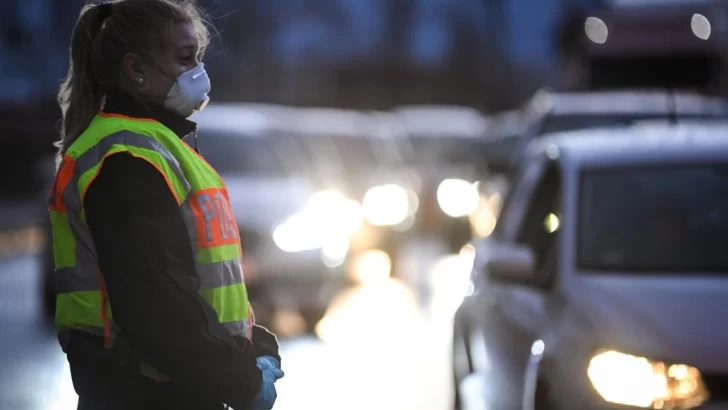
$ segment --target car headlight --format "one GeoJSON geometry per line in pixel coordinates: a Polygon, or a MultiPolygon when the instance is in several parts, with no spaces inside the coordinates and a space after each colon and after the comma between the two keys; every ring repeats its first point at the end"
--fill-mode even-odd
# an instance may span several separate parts
{"type": "Polygon", "coordinates": [[[362,284],[369,284],[380,283],[387,280],[391,276],[392,261],[389,255],[384,251],[376,249],[366,251],[359,255],[354,262],[351,274],[353,278],[362,284]]]}
{"type": "Polygon", "coordinates": [[[318,192],[312,196],[305,211],[316,225],[321,229],[340,232],[343,231],[347,234],[351,234],[356,232],[362,227],[363,223],[362,207],[357,201],[346,198],[343,194],[337,191],[328,190],[318,192]]]}
{"type": "Polygon", "coordinates": [[[437,189],[437,200],[440,207],[445,214],[452,217],[461,217],[469,215],[476,211],[480,202],[480,198],[477,185],[461,179],[446,179],[440,183],[437,189]]]}
{"type": "Polygon", "coordinates": [[[397,225],[405,221],[407,217],[416,211],[416,196],[412,199],[412,194],[405,188],[399,185],[393,184],[372,187],[365,193],[362,203],[364,216],[369,223],[380,226],[388,226],[397,225]]]}
{"type": "Polygon", "coordinates": [[[612,403],[643,408],[666,409],[689,409],[699,406],[708,399],[708,392],[702,380],[700,373],[696,368],[681,364],[671,364],[610,350],[597,354],[590,360],[587,371],[588,376],[594,388],[605,401],[612,403]]]}
{"type": "Polygon", "coordinates": [[[348,250],[348,236],[359,231],[363,224],[363,218],[361,206],[358,202],[347,198],[341,192],[330,190],[318,192],[312,196],[306,208],[279,225],[273,231],[273,239],[277,246],[285,252],[298,252],[326,247],[328,256],[332,253],[331,249],[337,249],[336,254],[344,247],[344,242],[348,250]]]}

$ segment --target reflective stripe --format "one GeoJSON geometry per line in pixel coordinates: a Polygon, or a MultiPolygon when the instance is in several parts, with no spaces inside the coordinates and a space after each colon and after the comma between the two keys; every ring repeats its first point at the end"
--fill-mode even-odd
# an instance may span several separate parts
{"type": "Polygon", "coordinates": [[[77,292],[99,291],[100,289],[98,280],[90,275],[83,274],[84,272],[88,272],[88,270],[84,270],[77,267],[67,267],[58,269],[54,273],[55,289],[58,294],[77,292]]]}
{"type": "Polygon", "coordinates": [[[226,322],[222,324],[232,335],[237,336],[244,336],[250,333],[250,323],[248,319],[244,320],[230,322],[226,322]]]}
{"type": "Polygon", "coordinates": [[[76,267],[83,269],[90,269],[90,271],[98,272],[97,263],[97,255],[92,236],[85,223],[74,212],[70,212],[68,219],[71,230],[76,239],[76,267]]]}
{"type": "Polygon", "coordinates": [[[198,257],[198,245],[196,223],[195,216],[192,209],[189,204],[189,200],[190,196],[188,196],[185,201],[181,206],[180,210],[185,221],[186,226],[193,252],[195,260],[199,262],[198,257]]]}
{"type": "Polygon", "coordinates": [[[231,260],[212,264],[197,264],[197,270],[200,280],[200,289],[209,289],[234,285],[243,283],[243,278],[240,261],[238,260],[231,260]]]}
{"type": "MultiPolygon", "coordinates": [[[[235,285],[243,283],[243,277],[241,271],[239,260],[233,260],[212,264],[197,264],[196,268],[200,279],[200,289],[210,289],[235,285]]],[[[65,293],[87,291],[99,291],[99,282],[89,275],[86,275],[82,272],[88,272],[88,269],[95,269],[95,265],[87,264],[87,269],[78,266],[61,268],[57,269],[54,273],[55,288],[58,293],[65,293]]]]}
{"type": "MultiPolygon", "coordinates": [[[[181,189],[186,193],[190,191],[190,186],[183,173],[178,162],[167,149],[151,137],[123,130],[110,135],[102,139],[98,144],[91,148],[76,159],[75,166],[76,168],[74,185],[77,185],[82,176],[88,171],[99,165],[102,160],[115,145],[134,147],[151,151],[162,157],[181,185],[181,189]]],[[[77,198],[82,198],[84,192],[79,189],[81,194],[77,198]]],[[[184,199],[185,195],[180,199],[184,199]]],[[[139,156],[145,159],[149,159],[139,156]]]]}

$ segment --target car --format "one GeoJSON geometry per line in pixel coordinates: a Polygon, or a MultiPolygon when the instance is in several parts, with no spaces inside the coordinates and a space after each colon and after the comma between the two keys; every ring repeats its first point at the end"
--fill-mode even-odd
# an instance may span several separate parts
{"type": "Polygon", "coordinates": [[[728,118],[728,102],[722,98],[705,96],[694,92],[629,89],[621,90],[573,92],[553,92],[545,89],[537,93],[519,110],[496,114],[491,117],[492,124],[489,128],[489,138],[491,142],[485,156],[492,170],[512,175],[516,173],[522,158],[522,152],[529,142],[545,134],[599,127],[627,126],[636,122],[653,119],[700,120],[724,120],[728,118]]]}
{"type": "Polygon", "coordinates": [[[489,191],[479,184],[487,169],[482,157],[487,141],[488,118],[476,109],[459,106],[409,105],[395,107],[386,113],[378,113],[374,116],[379,124],[382,151],[389,154],[389,159],[380,163],[369,175],[378,175],[379,179],[371,181],[374,186],[365,193],[362,199],[365,212],[376,202],[387,213],[380,215],[376,212],[366,212],[368,223],[376,226],[379,239],[367,244],[368,250],[382,250],[392,258],[392,276],[403,281],[416,290],[420,302],[424,305],[428,304],[431,288],[430,264],[421,259],[457,252],[477,233],[483,231],[484,224],[479,216],[482,212],[482,204],[489,191]],[[387,221],[381,218],[397,208],[400,216],[387,221]],[[399,190],[400,194],[388,199],[378,192],[399,190]]]}
{"type": "Polygon", "coordinates": [[[257,321],[285,334],[286,330],[277,325],[276,316],[282,312],[293,312],[304,319],[306,331],[313,331],[333,297],[350,282],[344,264],[348,256],[350,236],[361,228],[361,204],[350,198],[350,191],[355,188],[348,177],[349,168],[357,169],[372,157],[364,151],[373,152],[360,136],[359,117],[357,113],[343,110],[305,109],[263,104],[222,103],[212,104],[191,118],[198,123],[198,145],[201,155],[219,172],[226,184],[239,229],[243,252],[243,271],[257,321]]]}
{"type": "Polygon", "coordinates": [[[455,315],[453,329],[453,372],[456,408],[589,410],[639,408],[728,409],[728,327],[722,324],[728,311],[728,253],[724,252],[728,237],[728,125],[696,121],[673,124],[663,121],[623,127],[575,131],[543,136],[527,146],[524,165],[506,201],[493,236],[478,242],[471,280],[474,292],[464,298],[455,315]]]}

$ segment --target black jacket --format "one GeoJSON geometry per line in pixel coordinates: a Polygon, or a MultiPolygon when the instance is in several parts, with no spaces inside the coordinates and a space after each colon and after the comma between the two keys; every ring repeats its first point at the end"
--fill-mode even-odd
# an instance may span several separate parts
{"type": "MultiPolygon", "coordinates": [[[[178,402],[182,404],[198,403],[227,404],[237,410],[246,408],[259,391],[262,376],[256,365],[256,356],[271,355],[279,360],[277,339],[263,327],[254,327],[252,340],[231,336],[217,320],[215,310],[199,295],[193,253],[180,209],[162,175],[146,161],[127,154],[115,154],[105,160],[98,175],[88,189],[84,201],[87,224],[94,239],[99,265],[105,280],[114,321],[131,347],[145,361],[168,376],[172,382],[159,384],[142,377],[124,389],[142,397],[140,403],[146,401],[178,402]]],[[[196,124],[160,109],[147,108],[121,92],[115,91],[107,96],[104,112],[136,117],[157,119],[181,137],[193,132],[196,124]]],[[[74,351],[68,358],[77,373],[105,372],[87,361],[86,353],[74,351]]],[[[90,386],[78,386],[88,374],[73,378],[77,391],[90,386]]],[[[98,385],[100,375],[91,378],[93,384],[98,385]]],[[[119,383],[111,376],[109,383],[119,383]]]]}

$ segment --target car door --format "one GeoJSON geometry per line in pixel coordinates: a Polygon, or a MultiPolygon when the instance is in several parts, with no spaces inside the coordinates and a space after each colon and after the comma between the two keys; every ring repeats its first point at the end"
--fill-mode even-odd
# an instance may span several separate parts
{"type": "Polygon", "coordinates": [[[547,320],[548,289],[555,275],[555,250],[560,214],[561,173],[557,162],[544,158],[530,164],[531,170],[526,169],[525,193],[516,193],[503,216],[503,228],[497,241],[506,244],[515,244],[531,247],[536,258],[536,281],[528,285],[487,281],[488,293],[492,297],[487,300],[488,320],[481,321],[484,340],[490,365],[500,381],[492,383],[498,385],[492,406],[496,408],[504,406],[517,406],[522,401],[523,387],[523,378],[532,344],[542,332],[547,320]]]}

